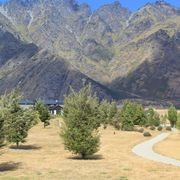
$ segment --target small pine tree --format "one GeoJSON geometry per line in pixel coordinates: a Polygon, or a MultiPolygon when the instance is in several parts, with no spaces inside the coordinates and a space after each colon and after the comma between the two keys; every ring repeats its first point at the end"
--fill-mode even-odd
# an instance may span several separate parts
{"type": "Polygon", "coordinates": [[[172,104],[168,110],[168,118],[171,124],[171,127],[175,127],[177,120],[177,110],[176,109],[172,104]]]}
{"type": "Polygon", "coordinates": [[[114,118],[118,111],[116,102],[112,102],[110,105],[109,112],[109,118],[111,122],[113,118],[114,118]]]}
{"type": "Polygon", "coordinates": [[[16,143],[16,144],[18,148],[20,141],[21,143],[25,142],[25,138],[27,137],[29,129],[34,125],[36,124],[38,120],[38,116],[37,113],[32,110],[23,110],[19,105],[19,100],[20,96],[18,91],[15,90],[8,94],[3,96],[3,102],[2,104],[3,108],[3,112],[6,112],[2,115],[4,116],[0,115],[4,118],[4,123],[3,130],[5,137],[7,141],[12,143],[16,143]]]}
{"type": "Polygon", "coordinates": [[[131,131],[134,129],[134,125],[138,125],[142,126],[146,124],[146,118],[144,109],[142,105],[140,104],[128,101],[127,100],[124,104],[122,109],[120,113],[122,125],[122,130],[131,131]]]}
{"type": "Polygon", "coordinates": [[[50,121],[49,123],[50,119],[51,116],[50,113],[48,109],[43,103],[44,102],[38,101],[35,105],[34,109],[39,113],[39,117],[41,121],[42,123],[43,121],[44,127],[44,128],[49,125],[50,125],[50,121]]]}
{"type": "Polygon", "coordinates": [[[134,114],[132,118],[133,118],[134,125],[138,125],[142,126],[145,125],[147,120],[146,117],[144,109],[142,105],[137,103],[133,103],[132,105],[132,109],[134,109],[133,112],[134,110],[134,114]]]}
{"type": "Polygon", "coordinates": [[[107,100],[105,100],[101,102],[99,108],[99,115],[103,125],[104,125],[104,128],[106,128],[108,124],[113,126],[117,129],[120,129],[120,118],[119,113],[116,102],[112,102],[112,103],[107,102],[107,100]]]}
{"type": "Polygon", "coordinates": [[[0,106],[0,145],[2,145],[4,141],[5,137],[4,130],[4,119],[5,121],[4,116],[5,111],[4,113],[3,111],[0,106]]]}
{"type": "Polygon", "coordinates": [[[113,126],[116,130],[120,130],[121,128],[121,124],[120,126],[121,120],[120,116],[121,118],[120,113],[122,111],[118,110],[114,116],[112,120],[112,124],[113,126]]]}
{"type": "Polygon", "coordinates": [[[133,113],[132,103],[128,101],[125,101],[125,102],[121,110],[120,116],[121,120],[121,129],[125,131],[132,131],[134,128],[133,116],[134,112],[133,113]]]}
{"type": "Polygon", "coordinates": [[[18,100],[19,100],[21,96],[20,97],[20,93],[19,89],[16,89],[14,90],[10,93],[8,94],[6,93],[0,97],[0,144],[4,144],[3,143],[5,139],[5,135],[7,134],[6,129],[6,123],[8,122],[6,122],[10,117],[10,115],[19,109],[19,107],[18,100]]]}
{"type": "Polygon", "coordinates": [[[98,129],[101,123],[101,121],[99,117],[99,109],[98,111],[99,105],[98,100],[96,96],[91,94],[91,89],[90,85],[83,88],[78,92],[74,92],[74,90],[67,96],[65,97],[64,106],[64,125],[62,130],[61,135],[64,141],[65,149],[66,149],[73,152],[74,154],[78,154],[82,156],[82,158],[86,158],[89,155],[91,155],[97,152],[99,148],[99,140],[98,129]]]}
{"type": "Polygon", "coordinates": [[[98,107],[99,113],[99,117],[101,120],[101,122],[103,125],[105,129],[109,123],[110,125],[109,114],[110,105],[107,100],[105,100],[101,102],[99,108],[98,107]]]}
{"type": "Polygon", "coordinates": [[[6,126],[7,130],[6,131],[7,133],[6,138],[8,142],[12,143],[16,143],[18,149],[19,146],[19,143],[23,143],[25,142],[25,138],[28,136],[28,132],[30,129],[32,127],[37,123],[38,119],[38,114],[35,112],[31,110],[27,110],[23,111],[24,110],[19,110],[19,111],[14,113],[9,116],[9,118],[6,123],[7,123],[6,126]]]}
{"type": "Polygon", "coordinates": [[[147,125],[152,126],[156,126],[157,128],[160,124],[160,116],[159,115],[156,111],[155,112],[153,108],[150,108],[147,110],[146,111],[147,125]]]}

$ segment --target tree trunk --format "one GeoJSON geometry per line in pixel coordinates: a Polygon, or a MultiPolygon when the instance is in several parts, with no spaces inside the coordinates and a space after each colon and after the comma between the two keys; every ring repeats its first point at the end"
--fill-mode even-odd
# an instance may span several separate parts
{"type": "Polygon", "coordinates": [[[19,146],[19,142],[16,142],[16,148],[20,147],[19,146]]]}
{"type": "Polygon", "coordinates": [[[85,159],[86,158],[86,154],[84,153],[81,154],[82,159],[85,159]]]}

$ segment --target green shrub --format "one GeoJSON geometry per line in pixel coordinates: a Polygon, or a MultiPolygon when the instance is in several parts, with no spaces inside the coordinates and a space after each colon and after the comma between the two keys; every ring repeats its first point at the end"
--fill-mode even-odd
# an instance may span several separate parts
{"type": "Polygon", "coordinates": [[[148,137],[152,136],[149,132],[145,132],[142,134],[146,137],[148,137]]]}
{"type": "Polygon", "coordinates": [[[133,131],[138,132],[138,127],[135,126],[133,129],[133,131]]]}
{"type": "Polygon", "coordinates": [[[172,128],[169,126],[167,126],[166,129],[168,131],[172,131],[172,128]]]}
{"type": "Polygon", "coordinates": [[[162,131],[163,127],[161,126],[160,125],[157,129],[158,131],[162,131]]]}
{"type": "Polygon", "coordinates": [[[150,130],[155,130],[156,129],[153,125],[152,127],[151,125],[150,130]]]}
{"type": "Polygon", "coordinates": [[[139,134],[140,133],[143,133],[145,131],[143,130],[145,129],[142,128],[138,129],[139,134]]]}

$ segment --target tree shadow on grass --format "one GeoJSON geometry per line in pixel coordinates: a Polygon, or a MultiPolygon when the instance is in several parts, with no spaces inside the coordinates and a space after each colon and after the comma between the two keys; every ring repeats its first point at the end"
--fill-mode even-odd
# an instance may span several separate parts
{"type": "Polygon", "coordinates": [[[17,170],[20,166],[22,164],[18,162],[19,163],[9,162],[4,162],[6,163],[1,163],[0,166],[0,172],[11,171],[17,170]]]}
{"type": "Polygon", "coordinates": [[[88,156],[85,158],[84,159],[80,156],[68,157],[68,159],[75,160],[100,160],[104,159],[102,155],[91,155],[93,156],[88,156]]]}
{"type": "Polygon", "coordinates": [[[19,145],[19,147],[18,147],[14,145],[10,146],[11,149],[18,150],[38,150],[42,148],[40,146],[32,145],[19,145]]]}
{"type": "Polygon", "coordinates": [[[2,148],[6,146],[6,144],[0,144],[0,148],[2,148]]]}

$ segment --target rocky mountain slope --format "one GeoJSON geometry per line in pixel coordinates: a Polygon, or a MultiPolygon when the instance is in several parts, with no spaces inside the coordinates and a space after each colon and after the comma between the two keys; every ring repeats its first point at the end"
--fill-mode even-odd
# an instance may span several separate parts
{"type": "MultiPolygon", "coordinates": [[[[0,6],[0,12],[3,18],[6,18],[9,25],[7,31],[13,34],[16,38],[26,42],[36,44],[42,50],[38,50],[37,58],[41,59],[41,66],[46,64],[46,60],[42,61],[44,54],[39,52],[46,52],[46,50],[55,56],[57,63],[62,61],[76,71],[95,82],[109,88],[116,93],[116,97],[133,97],[176,100],[180,99],[180,89],[178,85],[180,81],[180,58],[179,54],[180,10],[161,0],[154,3],[149,3],[134,13],[125,8],[117,1],[111,4],[103,6],[93,13],[87,4],[79,4],[74,0],[11,0],[0,6]]],[[[31,80],[35,90],[35,86],[43,81],[44,76],[40,75],[39,82],[31,80]]],[[[44,71],[53,73],[53,66],[48,66],[44,71]]],[[[20,68],[15,73],[25,74],[24,70],[20,68]]],[[[7,23],[1,20],[2,23],[1,28],[7,27],[7,23]]],[[[55,58],[49,58],[48,63],[53,63],[55,58]]],[[[11,62],[18,63],[22,58],[16,58],[17,61],[13,60],[11,62]]],[[[26,69],[31,68],[32,64],[30,60],[26,69]]],[[[28,76],[26,82],[22,87],[28,87],[28,76]]],[[[51,86],[60,87],[58,83],[51,86]]],[[[0,70],[1,77],[4,78],[3,74],[0,70]]],[[[3,81],[9,82],[10,78],[3,81]]],[[[61,81],[61,75],[57,78],[61,81]]],[[[55,95],[58,92],[52,91],[55,95]]],[[[5,83],[0,86],[5,87],[5,83]]],[[[10,71],[13,75],[14,70],[10,71]]],[[[48,93],[47,96],[52,98],[48,93]]],[[[39,96],[44,92],[40,92],[39,96]]]]}
{"type": "Polygon", "coordinates": [[[121,89],[132,92],[141,96],[142,97],[148,97],[154,99],[158,98],[163,99],[179,99],[180,95],[179,84],[180,86],[180,65],[179,61],[180,55],[180,33],[177,33],[171,37],[168,34],[165,30],[160,29],[160,30],[156,32],[144,39],[137,42],[136,45],[141,47],[146,46],[148,51],[154,51],[151,54],[150,59],[147,55],[147,59],[134,70],[125,77],[121,78],[116,78],[111,85],[115,89],[121,89]]]}
{"type": "Polygon", "coordinates": [[[77,90],[83,87],[84,83],[91,83],[93,89],[97,94],[100,98],[107,98],[111,99],[111,92],[105,87],[94,81],[83,74],[63,59],[57,56],[51,54],[46,50],[40,49],[34,43],[28,44],[24,42],[19,39],[14,35],[8,31],[10,22],[6,28],[0,29],[0,94],[4,93],[5,91],[9,91],[18,86],[22,91],[24,95],[24,98],[33,99],[58,99],[63,100],[65,94],[70,91],[70,86],[77,90]]]}

